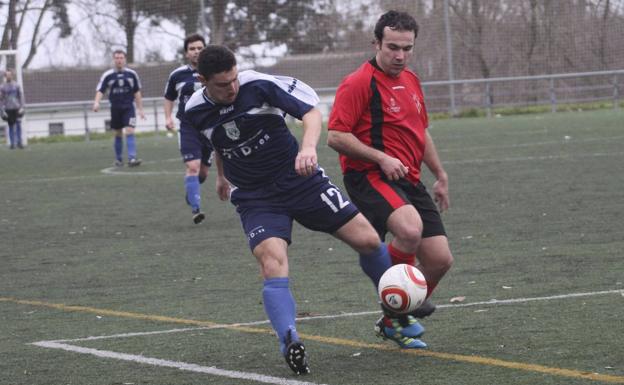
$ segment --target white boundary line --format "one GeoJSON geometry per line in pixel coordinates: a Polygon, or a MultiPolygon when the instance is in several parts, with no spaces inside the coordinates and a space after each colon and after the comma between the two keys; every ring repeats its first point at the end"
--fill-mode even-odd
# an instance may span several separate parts
{"type": "MultiPolygon", "coordinates": [[[[583,292],[541,297],[535,297],[508,299],[502,300],[492,299],[487,301],[453,304],[446,304],[436,305],[437,309],[448,309],[481,306],[502,305],[541,301],[597,296],[601,295],[618,294],[624,295],[624,289],[611,290],[592,292],[583,292]]],[[[104,339],[123,338],[127,338],[141,336],[184,332],[191,331],[227,328],[231,328],[239,326],[253,326],[269,324],[270,320],[263,320],[244,323],[222,324],[218,324],[211,326],[202,327],[182,328],[171,329],[159,331],[141,332],[123,333],[111,335],[93,336],[72,339],[68,339],[41,341],[39,342],[57,342],[61,343],[68,342],[91,341],[104,339]]],[[[300,322],[321,319],[332,319],[354,317],[368,315],[380,314],[381,310],[369,311],[344,313],[329,315],[325,315],[301,317],[295,319],[300,322]]]]}
{"type": "Polygon", "coordinates": [[[98,357],[127,361],[155,366],[173,368],[185,371],[208,374],[217,376],[255,381],[269,384],[288,385],[320,385],[312,382],[305,382],[270,376],[254,373],[228,370],[177,361],[173,361],[148,357],[141,355],[136,355],[82,347],[53,341],[42,341],[31,344],[41,347],[55,349],[59,349],[71,352],[92,355],[98,357]]]}
{"type": "MultiPolygon", "coordinates": [[[[183,328],[159,331],[126,333],[61,340],[53,340],[34,342],[30,345],[52,349],[59,349],[75,353],[92,355],[97,357],[121,360],[162,367],[176,368],[180,370],[238,379],[250,380],[269,384],[288,385],[320,385],[315,383],[299,381],[253,373],[227,370],[177,361],[166,360],[105,350],[101,350],[73,345],[66,342],[92,341],[104,339],[121,338],[201,330],[213,329],[237,326],[247,326],[269,324],[268,320],[244,323],[228,324],[220,324],[209,327],[183,328]]],[[[584,297],[613,294],[619,293],[624,296],[624,289],[592,292],[585,292],[539,297],[520,298],[501,300],[493,299],[485,301],[462,304],[446,304],[438,305],[437,309],[450,308],[448,309],[478,306],[501,305],[584,297]]],[[[379,314],[380,310],[320,316],[300,317],[297,321],[351,317],[363,315],[379,314]]]]}
{"type": "MultiPolygon", "coordinates": [[[[449,309],[479,306],[502,305],[541,301],[595,296],[613,294],[620,294],[624,297],[624,289],[602,291],[573,293],[541,297],[518,298],[502,300],[492,299],[487,301],[453,304],[446,304],[436,305],[437,309],[449,309]]],[[[239,326],[253,326],[269,324],[270,320],[263,320],[244,323],[224,324],[203,327],[181,328],[172,329],[157,331],[124,333],[109,335],[93,336],[71,339],[52,340],[39,342],[57,342],[61,343],[70,342],[90,341],[106,339],[127,338],[141,336],[186,332],[189,331],[206,330],[226,328],[231,328],[239,326]]],[[[303,317],[296,318],[297,321],[309,321],[319,319],[333,319],[362,316],[366,315],[381,314],[379,309],[374,311],[367,311],[303,317]]]]}

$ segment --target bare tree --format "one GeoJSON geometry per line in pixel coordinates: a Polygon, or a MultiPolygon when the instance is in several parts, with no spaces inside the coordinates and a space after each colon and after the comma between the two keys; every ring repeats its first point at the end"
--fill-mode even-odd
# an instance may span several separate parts
{"type": "MultiPolygon", "coordinates": [[[[7,22],[4,29],[0,45],[0,49],[17,49],[17,44],[27,18],[34,20],[33,30],[31,34],[28,38],[30,43],[28,53],[22,67],[27,68],[38,51],[38,47],[47,39],[51,37],[52,30],[59,29],[61,38],[70,35],[72,31],[67,13],[67,0],[46,0],[38,1],[26,0],[22,1],[14,0],[10,0],[8,4],[8,15],[7,22]],[[54,21],[45,31],[41,31],[42,24],[46,17],[51,17],[54,21]]],[[[10,63],[11,67],[15,66],[15,63],[10,63]]]]}

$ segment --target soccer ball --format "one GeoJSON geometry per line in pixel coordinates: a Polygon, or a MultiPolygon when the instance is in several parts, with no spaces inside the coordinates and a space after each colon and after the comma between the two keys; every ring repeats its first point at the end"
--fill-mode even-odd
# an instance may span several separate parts
{"type": "Polygon", "coordinates": [[[427,284],[423,275],[419,269],[411,265],[405,264],[397,264],[386,270],[379,281],[378,292],[379,296],[384,307],[396,313],[403,314],[407,314],[412,312],[416,309],[424,302],[427,292],[427,284]]]}

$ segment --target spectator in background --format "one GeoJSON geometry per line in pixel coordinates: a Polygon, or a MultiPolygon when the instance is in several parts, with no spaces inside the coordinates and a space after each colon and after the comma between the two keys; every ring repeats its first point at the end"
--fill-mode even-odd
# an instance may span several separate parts
{"type": "Polygon", "coordinates": [[[2,116],[2,119],[7,121],[9,128],[9,140],[11,149],[19,148],[23,148],[22,142],[21,121],[24,111],[22,92],[19,84],[14,79],[13,69],[7,69],[4,75],[5,81],[0,87],[0,112],[2,116]]]}
{"type": "Polygon", "coordinates": [[[114,68],[103,73],[97,86],[93,108],[94,113],[99,111],[101,98],[108,90],[111,109],[111,129],[115,130],[114,148],[115,154],[115,166],[123,167],[123,136],[125,130],[128,161],[128,167],[135,167],[141,165],[141,159],[137,159],[135,136],[136,119],[134,102],[141,118],[145,119],[142,103],[141,86],[138,74],[133,70],[126,67],[126,52],[117,49],[113,54],[114,68]]]}

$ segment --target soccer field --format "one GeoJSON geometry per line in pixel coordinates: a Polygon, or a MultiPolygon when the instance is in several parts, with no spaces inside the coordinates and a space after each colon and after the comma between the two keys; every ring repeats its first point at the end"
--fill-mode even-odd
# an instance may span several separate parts
{"type": "MultiPolygon", "coordinates": [[[[112,140],[32,145],[22,151],[0,148],[0,384],[107,384],[212,384],[445,385],[468,384],[624,384],[624,111],[595,111],[495,118],[433,121],[432,134],[450,178],[451,210],[443,215],[456,262],[433,296],[439,310],[423,322],[429,349],[420,351],[403,350],[374,336],[373,325],[379,315],[375,292],[359,267],[355,253],[330,236],[295,227],[290,253],[293,292],[298,303],[299,331],[310,354],[311,375],[295,377],[282,359],[263,311],[260,276],[232,205],[216,199],[213,174],[202,188],[207,221],[196,227],[184,202],[183,169],[175,139],[160,135],[138,138],[138,151],[145,164],[137,168],[112,169],[112,140]]],[[[336,154],[321,139],[319,162],[337,185],[342,185],[336,154]]]]}

